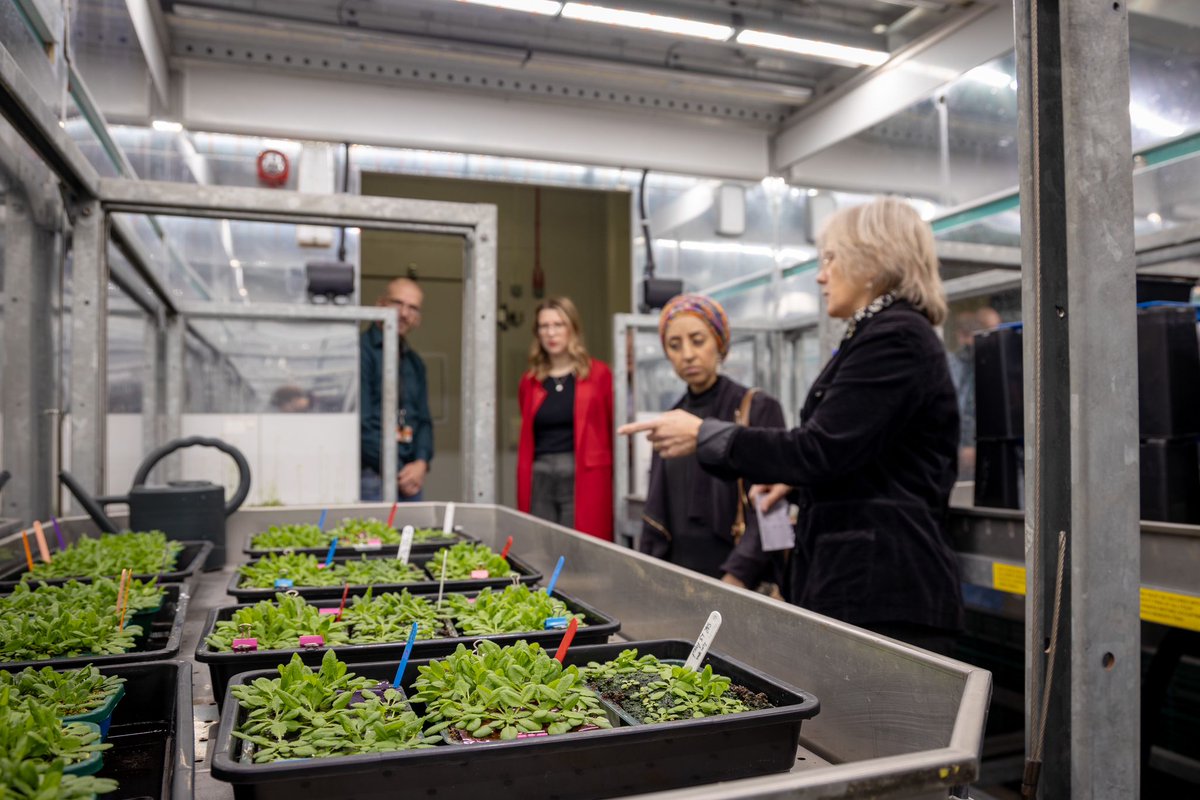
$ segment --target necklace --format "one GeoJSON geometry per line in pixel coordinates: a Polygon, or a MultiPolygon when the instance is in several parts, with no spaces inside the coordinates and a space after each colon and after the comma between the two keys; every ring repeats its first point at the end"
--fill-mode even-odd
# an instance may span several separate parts
{"type": "Polygon", "coordinates": [[[859,323],[874,316],[894,303],[896,299],[894,293],[888,292],[874,299],[866,306],[857,310],[848,322],[843,341],[851,340],[859,323]]]}
{"type": "Polygon", "coordinates": [[[571,373],[562,377],[550,376],[555,386],[555,391],[560,393],[564,391],[565,382],[571,377],[571,373]]]}

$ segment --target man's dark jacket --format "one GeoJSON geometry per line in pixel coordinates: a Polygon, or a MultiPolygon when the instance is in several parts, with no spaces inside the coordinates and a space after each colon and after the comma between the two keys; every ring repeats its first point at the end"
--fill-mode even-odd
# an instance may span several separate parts
{"type": "MultiPolygon", "coordinates": [[[[733,575],[752,588],[764,580],[778,580],[771,566],[771,557],[762,551],[755,512],[748,504],[745,511],[746,530],[736,547],[731,530],[737,510],[737,479],[718,478],[696,469],[690,508],[690,520],[697,528],[705,528],[715,537],[727,543],[730,548],[729,556],[720,566],[720,571],[733,575]]],[[[638,543],[639,551],[668,560],[673,543],[672,534],[664,524],[668,517],[667,480],[663,461],[657,453],[653,456],[641,536],[638,543]]],[[[782,429],[786,426],[782,410],[777,400],[759,391],[751,400],[748,424],[755,427],[782,429]]],[[[730,379],[721,376],[718,383],[713,419],[733,421],[748,388],[730,379]]],[[[743,487],[748,491],[752,484],[746,482],[743,487]]],[[[673,408],[681,407],[682,398],[673,408]]]]}
{"type": "Polygon", "coordinates": [[[786,596],[797,605],[858,625],[910,623],[951,630],[961,627],[960,577],[946,527],[949,496],[956,477],[959,419],[955,390],[948,371],[945,350],[926,317],[903,300],[861,322],[814,382],[801,413],[801,427],[785,432],[736,427],[709,420],[701,428],[698,456],[704,468],[718,475],[741,474],[758,483],[782,482],[797,487],[801,510],[786,596]]]}
{"type": "MultiPolygon", "coordinates": [[[[404,409],[403,422],[397,414],[397,425],[407,424],[413,428],[413,441],[408,443],[397,442],[398,468],[419,459],[431,463],[433,456],[433,425],[428,403],[426,369],[423,361],[418,354],[402,342],[398,379],[401,401],[399,408],[404,409]]],[[[360,464],[377,472],[381,471],[380,455],[383,364],[383,331],[378,325],[371,325],[360,336],[360,464]]]]}

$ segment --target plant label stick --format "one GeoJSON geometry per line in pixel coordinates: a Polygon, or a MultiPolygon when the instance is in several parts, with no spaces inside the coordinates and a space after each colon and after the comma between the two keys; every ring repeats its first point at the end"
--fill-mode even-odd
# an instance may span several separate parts
{"type": "Polygon", "coordinates": [[[454,519],[455,513],[455,504],[452,502],[448,502],[446,508],[443,523],[443,532],[449,534],[453,532],[454,519]]]}
{"type": "Polygon", "coordinates": [[[334,557],[338,544],[338,537],[335,536],[332,540],[329,550],[328,550],[326,559],[323,565],[320,566],[323,568],[328,568],[332,565],[334,557]]]}
{"type": "Polygon", "coordinates": [[[397,557],[403,564],[407,564],[409,560],[415,532],[413,526],[407,524],[403,530],[399,547],[397,553],[397,557]]]}
{"type": "Polygon", "coordinates": [[[399,689],[404,671],[411,655],[413,646],[418,634],[418,622],[414,621],[409,632],[404,650],[391,686],[395,689],[399,689]]]}
{"type": "Polygon", "coordinates": [[[560,556],[557,563],[550,580],[545,590],[547,595],[552,594],[555,586],[565,563],[565,556],[560,556]]]}
{"type": "Polygon", "coordinates": [[[448,552],[444,552],[441,573],[437,603],[437,608],[440,609],[442,603],[447,566],[448,556],[448,552]]]}
{"type": "Polygon", "coordinates": [[[561,643],[556,652],[554,657],[560,664],[564,662],[565,657],[576,633],[578,626],[578,619],[572,618],[569,623],[561,643]]]}
{"type": "Polygon", "coordinates": [[[24,546],[24,550],[27,561],[28,569],[29,571],[33,571],[35,567],[31,549],[29,544],[27,532],[22,530],[22,538],[24,546]]]}
{"type": "Polygon", "coordinates": [[[319,519],[318,526],[320,530],[324,531],[325,525],[327,520],[328,508],[322,510],[319,519]]]}
{"type": "Polygon", "coordinates": [[[508,554],[512,546],[513,542],[513,536],[509,535],[507,538],[506,543],[500,555],[501,558],[507,560],[508,554]]]}
{"type": "Polygon", "coordinates": [[[394,523],[398,508],[398,502],[394,502],[393,504],[387,520],[387,526],[390,528],[394,528],[394,523]]]}
{"type": "Polygon", "coordinates": [[[684,665],[687,670],[698,671],[720,627],[722,620],[721,612],[713,610],[703,628],[691,652],[684,665]]]}
{"type": "Polygon", "coordinates": [[[33,522],[35,534],[40,556],[43,562],[48,563],[52,562],[44,531],[40,521],[33,522]]]}
{"type": "Polygon", "coordinates": [[[60,552],[66,549],[65,541],[59,524],[57,520],[54,516],[51,516],[51,522],[55,531],[57,538],[60,552]]]}
{"type": "Polygon", "coordinates": [[[554,630],[567,628],[569,624],[569,617],[549,617],[544,622],[544,630],[554,630]]]}

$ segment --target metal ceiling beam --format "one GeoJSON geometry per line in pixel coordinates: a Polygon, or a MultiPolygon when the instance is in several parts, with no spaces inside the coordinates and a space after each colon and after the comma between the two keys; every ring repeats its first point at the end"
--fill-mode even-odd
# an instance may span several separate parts
{"type": "Polygon", "coordinates": [[[128,13],[160,103],[164,108],[169,105],[170,84],[168,60],[169,47],[163,38],[165,30],[161,25],[161,16],[162,12],[157,0],[125,0],[128,13]]]}
{"type": "Polygon", "coordinates": [[[778,173],[896,114],[967,71],[1012,49],[1012,11],[1003,7],[980,6],[963,11],[956,22],[944,26],[898,53],[888,62],[858,79],[848,82],[823,99],[813,103],[796,114],[773,139],[772,168],[778,173]]]}

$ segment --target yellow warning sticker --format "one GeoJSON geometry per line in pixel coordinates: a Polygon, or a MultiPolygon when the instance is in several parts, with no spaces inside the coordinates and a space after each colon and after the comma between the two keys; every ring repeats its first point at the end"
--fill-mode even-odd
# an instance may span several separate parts
{"type": "Polygon", "coordinates": [[[1200,632],[1200,598],[1145,588],[1141,588],[1141,618],[1147,621],[1200,632]]]}
{"type": "Polygon", "coordinates": [[[996,590],[1022,595],[1026,594],[1026,567],[997,562],[993,562],[993,585],[996,590]]]}

